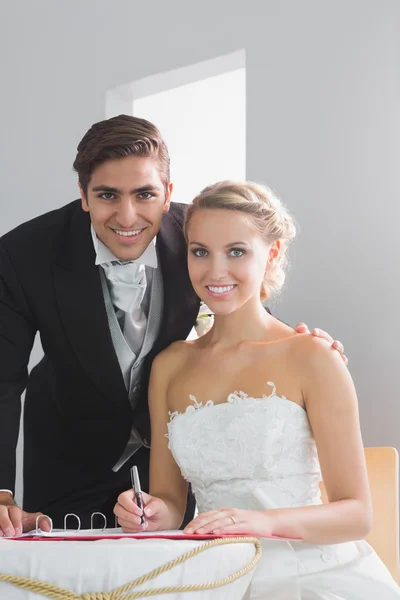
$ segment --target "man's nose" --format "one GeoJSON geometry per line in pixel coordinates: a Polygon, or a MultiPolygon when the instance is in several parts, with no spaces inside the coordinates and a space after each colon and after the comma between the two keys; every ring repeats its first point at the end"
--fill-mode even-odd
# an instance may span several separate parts
{"type": "Polygon", "coordinates": [[[129,198],[125,199],[122,199],[119,205],[117,215],[117,220],[121,227],[127,229],[133,225],[136,221],[137,213],[135,202],[129,198]]]}

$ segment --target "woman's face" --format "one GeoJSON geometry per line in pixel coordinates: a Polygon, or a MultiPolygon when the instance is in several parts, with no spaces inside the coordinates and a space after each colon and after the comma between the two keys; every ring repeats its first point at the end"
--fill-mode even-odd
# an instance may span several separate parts
{"type": "Polygon", "coordinates": [[[188,231],[188,268],[193,287],[198,295],[216,315],[231,314],[253,298],[260,302],[260,289],[270,256],[271,249],[251,224],[251,219],[239,211],[223,209],[199,209],[193,214],[188,231]]]}

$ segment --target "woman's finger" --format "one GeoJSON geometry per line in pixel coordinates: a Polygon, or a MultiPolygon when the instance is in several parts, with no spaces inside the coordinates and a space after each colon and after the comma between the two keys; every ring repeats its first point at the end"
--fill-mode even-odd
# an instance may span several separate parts
{"type": "Polygon", "coordinates": [[[130,520],[132,519],[134,521],[138,519],[140,520],[142,513],[141,509],[135,505],[133,510],[126,510],[122,505],[118,504],[114,506],[114,514],[119,518],[121,518],[125,520],[130,520]]]}
{"type": "Polygon", "coordinates": [[[215,532],[222,529],[230,532],[232,530],[238,526],[237,519],[233,515],[227,514],[222,514],[221,516],[204,526],[198,529],[197,528],[197,533],[206,533],[215,532]]]}
{"type": "Polygon", "coordinates": [[[222,511],[208,511],[210,512],[200,514],[187,525],[184,530],[185,533],[192,533],[202,528],[207,526],[215,521],[223,514],[222,511]]]}

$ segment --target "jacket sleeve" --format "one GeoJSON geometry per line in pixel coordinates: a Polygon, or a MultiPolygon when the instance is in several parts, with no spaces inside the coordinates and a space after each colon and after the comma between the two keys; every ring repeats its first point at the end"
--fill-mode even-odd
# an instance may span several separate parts
{"type": "Polygon", "coordinates": [[[26,387],[28,375],[28,363],[37,329],[27,301],[10,260],[0,239],[0,489],[6,488],[15,493],[16,446],[18,438],[21,409],[21,396],[26,387]]]}

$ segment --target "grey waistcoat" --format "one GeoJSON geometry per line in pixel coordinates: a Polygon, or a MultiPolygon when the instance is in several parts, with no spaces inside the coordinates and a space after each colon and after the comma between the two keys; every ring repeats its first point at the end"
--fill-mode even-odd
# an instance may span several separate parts
{"type": "MultiPolygon", "coordinates": [[[[136,405],[142,392],[142,375],[145,358],[152,348],[157,338],[160,328],[163,311],[163,281],[160,267],[152,270],[152,279],[145,337],[139,354],[136,358],[125,338],[120,327],[111,298],[104,272],[100,267],[100,273],[103,292],[110,331],[113,344],[120,366],[125,385],[128,391],[129,400],[133,409],[136,405]]],[[[147,445],[145,440],[141,440],[133,423],[130,437],[125,450],[112,469],[117,472],[122,466],[143,444],[147,445]]],[[[152,267],[146,267],[146,271],[152,267]]]]}

